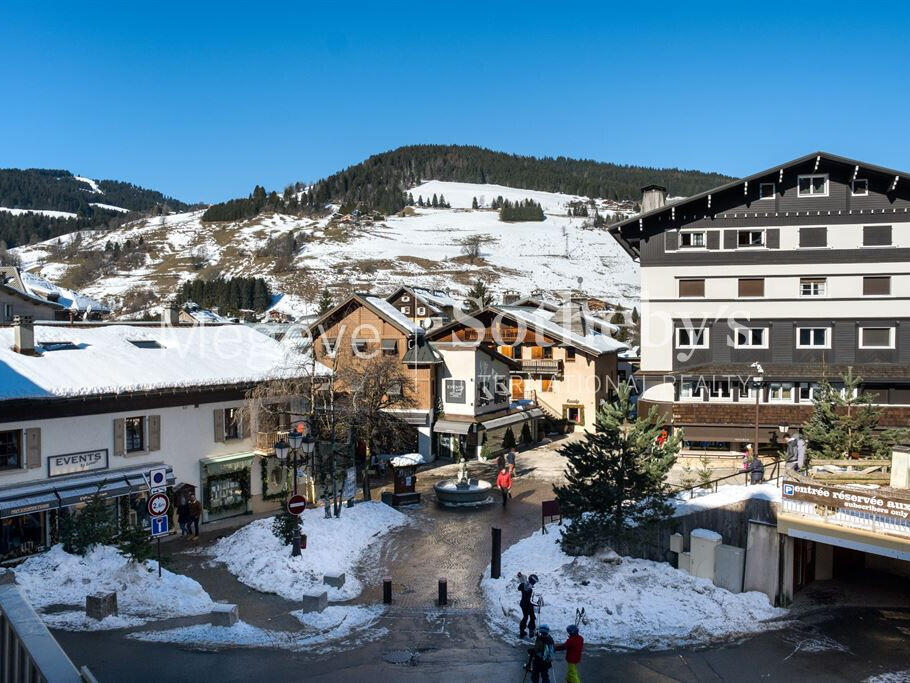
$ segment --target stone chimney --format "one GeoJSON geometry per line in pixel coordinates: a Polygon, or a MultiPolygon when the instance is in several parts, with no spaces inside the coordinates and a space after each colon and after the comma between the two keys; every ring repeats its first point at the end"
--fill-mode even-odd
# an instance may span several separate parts
{"type": "Polygon", "coordinates": [[[502,305],[511,305],[515,303],[520,300],[520,293],[516,290],[507,290],[503,293],[502,300],[502,305]]]}
{"type": "Polygon", "coordinates": [[[168,326],[176,326],[179,322],[179,311],[175,302],[171,300],[163,302],[162,309],[162,324],[168,326]]]}
{"type": "Polygon", "coordinates": [[[666,188],[658,185],[649,185],[642,188],[642,213],[646,213],[653,210],[661,208],[666,205],[666,200],[667,192],[666,188]]]}
{"type": "Polygon", "coordinates": [[[15,316],[13,320],[14,334],[14,351],[21,354],[28,355],[35,355],[34,326],[33,318],[30,316],[15,316]]]}

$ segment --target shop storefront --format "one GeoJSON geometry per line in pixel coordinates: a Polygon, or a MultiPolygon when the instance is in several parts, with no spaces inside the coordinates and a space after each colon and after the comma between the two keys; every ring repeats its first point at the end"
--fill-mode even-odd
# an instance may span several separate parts
{"type": "Polygon", "coordinates": [[[251,509],[251,468],[256,455],[252,453],[247,452],[206,458],[200,461],[203,511],[203,523],[250,513],[251,509]]]}
{"type": "MultiPolygon", "coordinates": [[[[149,523],[145,502],[148,495],[145,477],[150,469],[166,466],[162,463],[145,464],[128,468],[95,470],[82,474],[67,475],[54,467],[56,462],[52,457],[49,469],[51,475],[48,479],[0,488],[0,562],[13,562],[46,549],[57,542],[57,532],[61,515],[76,513],[94,494],[101,494],[106,500],[112,521],[126,518],[147,528],[149,523]]],[[[168,467],[168,486],[173,486],[174,476],[168,467]]],[[[107,460],[105,456],[103,460],[106,467],[107,460]]]]}

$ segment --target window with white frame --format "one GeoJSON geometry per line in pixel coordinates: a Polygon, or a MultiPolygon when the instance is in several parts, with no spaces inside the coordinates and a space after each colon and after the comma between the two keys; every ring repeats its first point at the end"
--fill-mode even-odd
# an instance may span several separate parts
{"type": "Polygon", "coordinates": [[[737,233],[737,248],[758,247],[763,247],[765,244],[765,232],[762,230],[739,230],[737,233]]]}
{"type": "Polygon", "coordinates": [[[710,390],[710,398],[718,400],[732,400],[732,385],[729,379],[723,379],[721,380],[715,380],[711,383],[710,390]]]}
{"type": "Polygon", "coordinates": [[[410,302],[410,296],[408,295],[404,295],[401,297],[401,301],[404,302],[410,302]]]}
{"type": "Polygon", "coordinates": [[[801,327],[797,329],[797,348],[830,348],[830,328],[824,327],[801,327]]]}
{"type": "Polygon", "coordinates": [[[768,402],[792,402],[793,400],[794,384],[791,382],[771,382],[768,386],[768,402]]]}
{"type": "Polygon", "coordinates": [[[735,329],[735,348],[767,348],[768,332],[768,328],[748,328],[743,327],[735,329]]]}
{"type": "Polygon", "coordinates": [[[869,194],[868,187],[868,179],[854,179],[851,184],[851,192],[853,196],[866,196],[869,194]]]}
{"type": "Polygon", "coordinates": [[[800,288],[799,292],[801,297],[822,297],[826,296],[826,278],[800,278],[800,288]]]}
{"type": "Polygon", "coordinates": [[[686,380],[681,382],[680,387],[680,398],[683,400],[702,400],[704,395],[704,385],[697,380],[686,380]]]}
{"type": "Polygon", "coordinates": [[[859,348],[864,349],[894,349],[895,327],[859,327],[859,348]]]}
{"type": "Polygon", "coordinates": [[[421,316],[426,314],[426,310],[425,307],[421,306],[416,308],[416,315],[417,315],[421,316]]]}
{"type": "Polygon", "coordinates": [[[708,336],[706,328],[684,328],[677,328],[677,348],[708,348],[708,336]]]}
{"type": "Polygon", "coordinates": [[[759,187],[759,199],[774,199],[776,192],[775,183],[761,183],[759,187]]]}
{"type": "Polygon", "coordinates": [[[756,395],[755,392],[756,388],[754,382],[747,380],[743,381],[739,380],[739,400],[754,400],[756,395]]]}
{"type": "Polygon", "coordinates": [[[403,314],[408,315],[410,314],[410,307],[408,306],[402,306],[401,305],[400,310],[403,314]]]}
{"type": "Polygon", "coordinates": [[[799,402],[808,403],[813,402],[820,388],[820,385],[816,383],[802,383],[799,385],[798,396],[799,402]]]}
{"type": "Polygon", "coordinates": [[[813,175],[802,175],[798,177],[798,197],[828,196],[828,174],[815,174],[813,175]]]}
{"type": "Polygon", "coordinates": [[[705,247],[705,232],[701,231],[697,232],[680,232],[680,239],[679,243],[681,248],[701,248],[705,247]]]}

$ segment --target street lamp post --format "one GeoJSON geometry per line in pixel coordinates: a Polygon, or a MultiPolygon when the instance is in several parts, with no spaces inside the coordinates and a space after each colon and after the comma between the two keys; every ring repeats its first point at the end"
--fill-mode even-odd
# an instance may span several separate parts
{"type": "MultiPolygon", "coordinates": [[[[315,451],[315,440],[310,434],[304,435],[300,430],[294,429],[287,435],[287,441],[281,440],[275,446],[276,457],[292,470],[293,482],[293,492],[296,497],[298,493],[298,478],[299,456],[302,450],[304,461],[315,451]],[[287,460],[290,454],[291,459],[287,460]]],[[[301,533],[299,522],[293,536],[292,556],[299,556],[301,551],[301,533]]]]}

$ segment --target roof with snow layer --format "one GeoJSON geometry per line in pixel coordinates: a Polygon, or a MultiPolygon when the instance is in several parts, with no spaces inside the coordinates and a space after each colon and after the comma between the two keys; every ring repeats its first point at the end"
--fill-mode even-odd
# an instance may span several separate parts
{"type": "MultiPolygon", "coordinates": [[[[169,327],[110,325],[83,327],[35,325],[36,355],[24,355],[13,351],[14,328],[0,328],[0,400],[58,398],[168,389],[190,389],[201,386],[240,384],[312,374],[311,362],[292,345],[285,345],[251,328],[240,325],[219,326],[169,327]]],[[[323,375],[332,371],[317,363],[316,374],[323,375]]]]}

